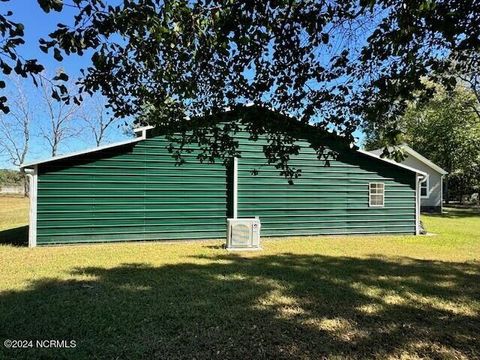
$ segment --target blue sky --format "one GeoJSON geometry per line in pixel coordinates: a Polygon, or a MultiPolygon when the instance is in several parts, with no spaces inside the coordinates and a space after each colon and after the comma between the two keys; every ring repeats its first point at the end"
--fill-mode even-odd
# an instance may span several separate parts
{"type": "MultiPolygon", "coordinates": [[[[90,62],[90,57],[87,52],[83,57],[75,55],[65,56],[62,62],[56,61],[51,54],[45,54],[39,49],[38,42],[41,37],[48,39],[48,34],[54,31],[58,23],[70,24],[73,18],[74,10],[67,7],[60,13],[56,12],[44,13],[38,4],[36,0],[10,0],[12,1],[0,5],[13,12],[12,20],[21,23],[25,26],[25,44],[19,49],[19,53],[26,59],[35,58],[43,65],[48,73],[53,74],[58,68],[63,68],[70,78],[74,79],[80,75],[80,69],[88,66],[90,62]]],[[[39,160],[50,157],[49,150],[44,140],[39,135],[39,126],[38,115],[36,120],[32,127],[31,151],[27,157],[27,161],[39,160]]],[[[87,141],[85,136],[70,139],[61,146],[59,153],[62,154],[94,147],[93,139],[87,141]]],[[[37,90],[29,78],[22,83],[26,93],[34,103],[37,90]]],[[[115,126],[108,139],[108,143],[125,139],[125,135],[115,126]]],[[[0,168],[15,168],[10,162],[8,158],[0,156],[0,168]]],[[[7,81],[7,90],[11,88],[12,84],[7,81]]]]}
{"type": "Polygon", "coordinates": [[[74,55],[66,57],[62,62],[55,61],[52,55],[45,54],[38,48],[38,40],[41,38],[48,38],[48,34],[52,32],[56,29],[56,24],[60,23],[69,24],[75,13],[72,9],[67,7],[60,13],[53,11],[47,14],[42,11],[36,0],[25,0],[21,1],[13,0],[4,5],[13,11],[15,21],[22,22],[25,26],[25,37],[26,43],[21,50],[21,54],[27,58],[37,58],[47,69],[52,70],[59,67],[63,67],[70,75],[79,74],[79,69],[88,65],[89,61],[89,56],[81,57],[74,55]],[[24,5],[29,2],[29,5],[24,5]]]}
{"type": "MultiPolygon", "coordinates": [[[[70,24],[73,18],[74,10],[67,7],[60,13],[56,12],[44,13],[35,0],[12,1],[5,3],[4,7],[12,10],[14,14],[12,18],[16,21],[24,24],[25,28],[25,38],[26,44],[20,48],[20,52],[24,58],[37,58],[44,66],[49,73],[53,73],[59,68],[63,68],[74,80],[80,73],[80,69],[88,66],[90,62],[90,57],[87,52],[83,57],[75,55],[65,56],[62,62],[56,61],[51,54],[45,54],[38,48],[38,40],[41,38],[48,38],[48,34],[55,30],[57,23],[70,24]]],[[[29,161],[36,160],[49,157],[48,149],[39,137],[32,140],[32,146],[35,150],[28,157],[29,161]]],[[[66,153],[92,147],[93,144],[86,142],[84,138],[80,139],[70,139],[68,143],[60,149],[60,153],[66,153]]],[[[112,131],[109,142],[123,140],[124,136],[121,131],[112,131]]],[[[0,157],[0,168],[13,168],[7,159],[0,157]]],[[[26,81],[25,87],[33,92],[34,87],[31,81],[26,81]]],[[[363,140],[363,135],[359,130],[355,134],[359,140],[363,140]]]]}

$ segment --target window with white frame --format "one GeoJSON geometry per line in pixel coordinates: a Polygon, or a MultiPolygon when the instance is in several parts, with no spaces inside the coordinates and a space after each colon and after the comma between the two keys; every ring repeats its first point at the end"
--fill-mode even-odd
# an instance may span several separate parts
{"type": "Polygon", "coordinates": [[[369,206],[374,207],[384,207],[385,187],[384,183],[370,183],[369,186],[369,206]]]}
{"type": "Polygon", "coordinates": [[[429,178],[427,177],[424,181],[420,183],[420,193],[422,198],[428,198],[429,196],[429,178]]]}

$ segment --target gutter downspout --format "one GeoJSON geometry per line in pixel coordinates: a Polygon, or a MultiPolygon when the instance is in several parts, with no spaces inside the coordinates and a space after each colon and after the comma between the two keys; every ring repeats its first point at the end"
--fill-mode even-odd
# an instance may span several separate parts
{"type": "Polygon", "coordinates": [[[415,212],[416,216],[416,227],[415,234],[420,236],[420,219],[421,199],[421,192],[420,194],[421,188],[421,184],[426,178],[426,176],[417,173],[416,176],[416,207],[415,212]]]}
{"type": "Polygon", "coordinates": [[[443,214],[443,202],[444,200],[443,195],[444,197],[443,190],[443,183],[445,175],[442,175],[440,181],[440,210],[440,214],[443,214]]]}
{"type": "Polygon", "coordinates": [[[238,158],[234,156],[233,161],[233,218],[236,219],[238,215],[238,158]]]}

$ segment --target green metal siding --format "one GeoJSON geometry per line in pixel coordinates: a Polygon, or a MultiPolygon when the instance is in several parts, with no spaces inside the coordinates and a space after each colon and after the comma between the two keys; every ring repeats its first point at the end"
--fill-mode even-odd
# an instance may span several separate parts
{"type": "MultiPolygon", "coordinates": [[[[163,136],[156,136],[140,142],[42,164],[38,168],[37,227],[37,244],[44,244],[144,240],[224,238],[226,233],[226,218],[233,216],[233,166],[226,167],[222,164],[199,164],[195,153],[185,155],[186,163],[178,167],[167,149],[169,143],[163,136]]],[[[303,174],[290,186],[272,165],[267,165],[262,149],[267,140],[250,141],[247,133],[238,133],[237,137],[242,155],[238,162],[238,217],[259,216],[262,223],[262,236],[318,235],[325,234],[415,233],[415,173],[352,151],[344,151],[327,166],[319,160],[307,141],[299,140],[300,154],[291,160],[291,165],[301,168],[303,174]],[[385,206],[381,208],[369,207],[369,182],[383,182],[385,186],[385,206]],[[252,174],[252,169],[259,170],[257,175],[252,174]]]]}
{"type": "Polygon", "coordinates": [[[225,236],[226,200],[226,170],[222,164],[201,164],[195,159],[196,153],[186,155],[187,162],[179,167],[165,147],[169,144],[164,138],[159,136],[128,145],[56,161],[39,166],[37,210],[37,244],[44,244],[140,240],[173,239],[221,238],[225,236]]]}
{"type": "Polygon", "coordinates": [[[238,217],[250,217],[259,216],[262,224],[262,236],[282,236],[332,234],[406,233],[415,233],[415,177],[414,173],[358,153],[348,151],[341,154],[327,166],[318,159],[314,149],[305,140],[296,142],[302,147],[300,153],[292,158],[291,165],[302,169],[301,177],[295,180],[293,185],[289,185],[285,179],[279,176],[279,170],[266,163],[263,153],[263,146],[267,142],[263,139],[253,142],[248,139],[248,134],[237,134],[242,155],[238,162],[238,217]],[[385,207],[369,207],[369,182],[383,182],[385,186],[385,207]],[[251,175],[254,169],[258,171],[258,175],[251,175]]]}

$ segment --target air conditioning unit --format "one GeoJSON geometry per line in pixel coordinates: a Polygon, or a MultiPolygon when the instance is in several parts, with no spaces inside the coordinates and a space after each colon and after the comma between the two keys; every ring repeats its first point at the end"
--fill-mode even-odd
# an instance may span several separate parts
{"type": "Polygon", "coordinates": [[[259,218],[236,218],[234,219],[227,219],[227,241],[226,248],[229,250],[260,250],[260,228],[261,226],[259,218]]]}

